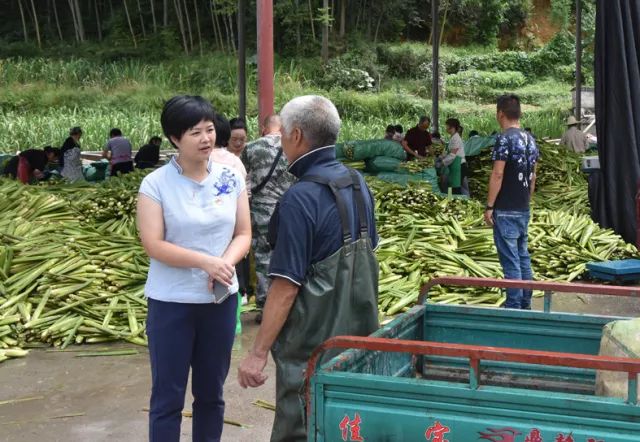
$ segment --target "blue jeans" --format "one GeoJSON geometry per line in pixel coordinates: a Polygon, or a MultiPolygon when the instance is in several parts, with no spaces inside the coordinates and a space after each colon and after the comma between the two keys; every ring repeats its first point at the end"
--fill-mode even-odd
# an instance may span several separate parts
{"type": "MultiPolygon", "coordinates": [[[[507,211],[495,210],[493,215],[494,223],[494,240],[505,279],[522,280],[533,280],[530,256],[528,250],[528,226],[530,215],[529,211],[507,211]]],[[[521,309],[531,309],[532,290],[507,289],[506,308],[521,309]]]]}
{"type": "Polygon", "coordinates": [[[223,385],[229,369],[232,347],[235,335],[237,296],[231,296],[221,304],[192,304],[168,302],[148,299],[147,331],[152,375],[152,389],[149,419],[149,441],[154,442],[179,442],[182,412],[190,367],[192,371],[193,414],[192,425],[192,441],[197,442],[213,442],[220,441],[223,425],[224,412],[223,385]]]}

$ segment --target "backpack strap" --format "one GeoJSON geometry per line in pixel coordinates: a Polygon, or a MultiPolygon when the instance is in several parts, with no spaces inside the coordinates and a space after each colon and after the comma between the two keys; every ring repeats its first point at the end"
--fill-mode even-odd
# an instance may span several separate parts
{"type": "Polygon", "coordinates": [[[283,152],[282,148],[279,148],[276,156],[267,175],[265,177],[260,183],[251,189],[251,194],[256,194],[260,192],[266,185],[271,178],[279,161],[282,156],[283,152]]]}
{"type": "Polygon", "coordinates": [[[349,174],[332,180],[320,175],[308,175],[301,177],[299,181],[306,181],[328,186],[335,198],[340,218],[343,238],[344,243],[350,243],[352,240],[348,205],[344,197],[340,194],[340,190],[348,187],[353,186],[354,196],[356,203],[356,211],[358,216],[360,229],[359,237],[368,236],[368,224],[366,219],[365,202],[358,174],[355,170],[349,168],[349,174]]]}
{"type": "Polygon", "coordinates": [[[354,191],[354,196],[356,203],[358,220],[359,220],[360,233],[359,238],[366,238],[369,236],[368,223],[366,213],[366,208],[363,189],[362,188],[359,174],[354,169],[350,169],[350,174],[352,179],[354,191]]]}

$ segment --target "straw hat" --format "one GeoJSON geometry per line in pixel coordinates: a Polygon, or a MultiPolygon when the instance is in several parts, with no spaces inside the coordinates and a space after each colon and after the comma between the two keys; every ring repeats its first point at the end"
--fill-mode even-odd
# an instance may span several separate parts
{"type": "Polygon", "coordinates": [[[571,126],[579,124],[579,123],[574,116],[569,116],[566,122],[567,127],[568,126],[571,126]]]}

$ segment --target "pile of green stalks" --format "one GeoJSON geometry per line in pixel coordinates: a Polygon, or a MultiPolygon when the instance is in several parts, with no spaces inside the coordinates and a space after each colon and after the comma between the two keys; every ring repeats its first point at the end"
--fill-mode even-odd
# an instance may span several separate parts
{"type": "Polygon", "coordinates": [[[79,221],[92,226],[101,232],[122,235],[136,236],[135,218],[137,199],[137,191],[143,178],[149,172],[144,170],[135,170],[134,172],[109,179],[98,184],[83,182],[69,184],[63,181],[49,182],[44,182],[40,185],[49,193],[60,196],[68,200],[79,221]]]}
{"type": "Polygon", "coordinates": [[[434,156],[430,156],[423,159],[418,159],[404,162],[398,167],[398,171],[405,171],[411,173],[420,173],[425,169],[434,167],[435,161],[434,156]]]}
{"type": "Polygon", "coordinates": [[[112,187],[139,182],[139,176],[125,180],[113,179],[109,185],[96,186],[84,185],[51,185],[39,187],[24,186],[16,182],[0,181],[0,303],[0,360],[25,355],[24,348],[46,344],[64,348],[70,344],[126,341],[145,346],[146,301],[143,296],[143,288],[149,263],[135,232],[134,205],[120,218],[125,228],[111,234],[106,227],[113,225],[113,220],[84,215],[87,202],[91,199],[101,207],[107,205],[111,197],[135,200],[137,185],[119,188],[112,187]],[[107,197],[109,186],[115,192],[107,197]]]}
{"type": "MultiPolygon", "coordinates": [[[[552,210],[563,210],[578,214],[589,214],[588,187],[585,175],[581,170],[581,156],[562,147],[541,140],[537,143],[540,150],[540,156],[537,173],[537,180],[533,203],[536,207],[552,210]]],[[[486,149],[479,155],[467,158],[470,171],[470,189],[472,197],[486,203],[489,180],[492,168],[491,149],[486,149]]]]}
{"type": "Polygon", "coordinates": [[[341,162],[346,166],[351,168],[354,169],[362,171],[366,169],[366,165],[364,161],[351,161],[345,160],[341,162]]]}
{"type": "MultiPolygon", "coordinates": [[[[483,204],[472,200],[439,198],[430,192],[427,186],[420,184],[409,184],[407,188],[368,178],[369,185],[378,197],[376,201],[380,244],[377,252],[380,264],[379,303],[381,313],[389,316],[403,311],[415,303],[421,286],[432,278],[448,275],[503,278],[493,239],[493,231],[483,223],[483,204]]],[[[543,209],[533,209],[529,232],[529,242],[535,279],[570,282],[584,277],[587,262],[634,257],[639,253],[635,247],[626,243],[610,230],[602,229],[587,216],[543,209]]],[[[435,287],[430,293],[430,301],[451,304],[478,304],[499,306],[505,301],[501,290],[488,290],[435,287]]]]}
{"type": "MultiPolygon", "coordinates": [[[[69,184],[51,183],[40,186],[25,186],[14,181],[0,180],[0,361],[25,355],[29,347],[51,345],[61,348],[74,344],[122,341],[145,345],[146,304],[144,287],[149,261],[138,239],[135,221],[135,202],[143,171],[97,184],[69,184]]],[[[483,205],[475,200],[441,198],[432,193],[429,185],[423,183],[400,186],[369,177],[368,181],[376,198],[376,212],[380,243],[377,252],[380,264],[379,307],[382,315],[391,316],[402,312],[416,303],[419,288],[431,278],[448,275],[464,275],[482,277],[502,277],[491,230],[483,224],[483,205]]],[[[571,281],[584,277],[586,262],[637,256],[637,250],[609,230],[601,229],[584,214],[542,209],[535,206],[529,232],[535,278],[544,280],[571,281]]],[[[504,300],[501,291],[436,287],[430,293],[430,302],[499,306],[504,300]]],[[[558,180],[541,180],[541,192],[558,180]]]]}

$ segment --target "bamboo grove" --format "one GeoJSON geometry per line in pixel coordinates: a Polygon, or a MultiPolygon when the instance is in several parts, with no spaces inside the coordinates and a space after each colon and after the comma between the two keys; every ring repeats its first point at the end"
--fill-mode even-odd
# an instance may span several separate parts
{"type": "MultiPolygon", "coordinates": [[[[0,11],[0,37],[12,41],[21,40],[41,48],[57,43],[72,44],[91,42],[113,44],[121,48],[165,44],[187,54],[201,52],[209,48],[232,53],[237,49],[238,29],[237,15],[240,2],[233,0],[10,0],[7,7],[0,11]]],[[[416,0],[274,0],[275,45],[278,51],[314,53],[328,58],[330,49],[342,50],[355,39],[370,43],[396,41],[403,39],[429,40],[431,35],[431,9],[428,2],[416,0]]],[[[497,0],[490,2],[475,0],[449,0],[440,2],[441,42],[487,44],[498,39],[513,44],[527,24],[528,17],[535,11],[532,0],[497,0]]],[[[256,42],[256,0],[243,0],[245,7],[245,29],[248,42],[256,42]]]]}

